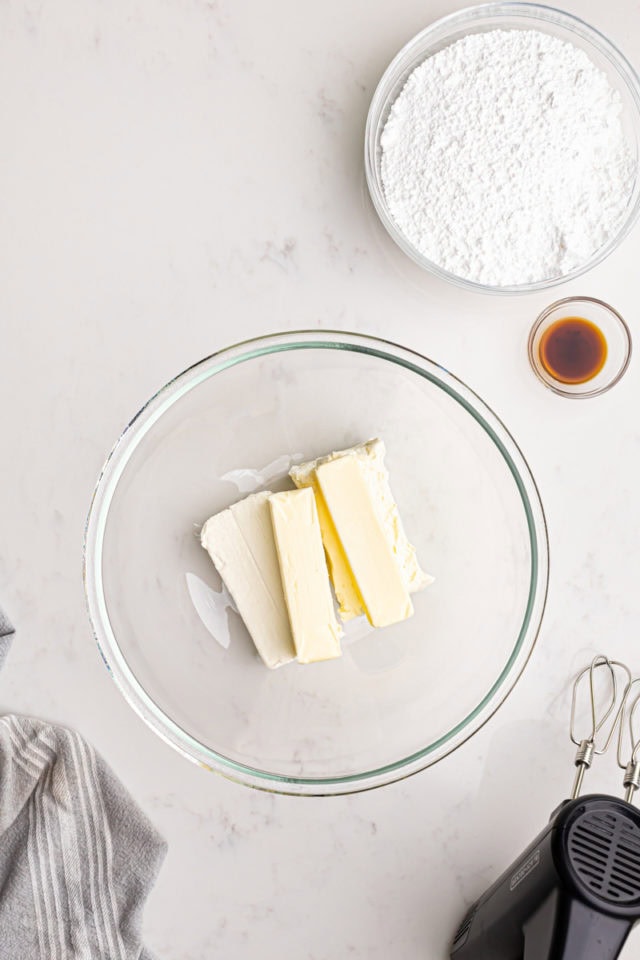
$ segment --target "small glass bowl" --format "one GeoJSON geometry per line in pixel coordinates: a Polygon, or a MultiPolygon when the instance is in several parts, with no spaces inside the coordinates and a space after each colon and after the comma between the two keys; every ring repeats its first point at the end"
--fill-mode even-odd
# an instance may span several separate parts
{"type": "Polygon", "coordinates": [[[384,72],[371,101],[365,130],[365,170],[368,187],[375,208],[390,237],[411,259],[426,270],[461,287],[479,292],[498,294],[514,294],[546,289],[582,275],[609,256],[628,234],[640,212],[640,176],[636,176],[625,217],[616,234],[590,258],[567,274],[531,283],[499,286],[482,284],[459,276],[444,269],[420,253],[397,226],[388,208],[381,176],[381,136],[392,106],[414,69],[432,55],[470,34],[497,30],[532,29],[547,33],[584,51],[594,64],[604,72],[613,88],[619,93],[622,104],[622,121],[637,160],[640,156],[640,79],[624,55],[601,33],[571,14],[545,5],[515,2],[492,2],[461,10],[437,21],[418,34],[403,47],[384,72]]]}
{"type": "Polygon", "coordinates": [[[549,306],[539,315],[530,332],[528,343],[528,352],[531,368],[544,385],[558,395],[573,399],[595,397],[607,391],[619,381],[627,369],[631,358],[632,346],[630,330],[621,315],[612,307],[603,301],[588,297],[572,297],[559,300],[549,306]],[[540,355],[540,345],[545,332],[557,321],[569,317],[578,317],[589,321],[599,328],[607,342],[607,353],[603,367],[595,376],[581,383],[567,383],[557,379],[543,365],[540,355]]]}

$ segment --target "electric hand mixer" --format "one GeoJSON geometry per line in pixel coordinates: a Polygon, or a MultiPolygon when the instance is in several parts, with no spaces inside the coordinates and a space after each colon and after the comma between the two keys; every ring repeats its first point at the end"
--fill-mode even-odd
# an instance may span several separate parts
{"type": "Polygon", "coordinates": [[[633,696],[636,683],[625,665],[599,655],[575,680],[572,700],[570,734],[578,749],[575,761],[577,769],[571,797],[553,812],[549,823],[505,873],[471,907],[458,930],[451,949],[451,960],[616,960],[634,924],[640,917],[640,812],[632,804],[633,795],[640,785],[640,741],[634,734],[634,716],[640,700],[640,692],[633,696]],[[585,772],[591,766],[594,756],[606,753],[618,729],[617,759],[624,772],[625,799],[607,795],[579,796],[585,772]],[[592,727],[587,739],[578,740],[575,735],[576,705],[579,690],[588,677],[592,727]],[[596,675],[607,678],[608,694],[603,708],[596,707],[596,675]],[[632,745],[627,764],[624,758],[627,730],[632,745]],[[619,684],[619,674],[626,678],[623,688],[619,684]]]}

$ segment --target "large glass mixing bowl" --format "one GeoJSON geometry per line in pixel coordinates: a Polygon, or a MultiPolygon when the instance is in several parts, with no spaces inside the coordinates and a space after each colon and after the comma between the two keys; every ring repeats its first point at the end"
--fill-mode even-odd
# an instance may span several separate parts
{"type": "Polygon", "coordinates": [[[548,573],[547,537],[542,506],[528,465],[504,425],[468,387],[438,365],[411,351],[380,340],[346,333],[312,331],[278,335],[237,345],[194,365],[159,391],[130,423],[107,460],[90,506],[85,545],[85,581],[90,615],[103,657],[128,702],[158,734],[192,760],[247,785],[287,793],[321,795],[352,792],[378,786],[414,773],[450,753],[484,724],[513,688],[533,648],[544,608],[548,573]],[[376,436],[384,439],[392,486],[409,536],[435,583],[415,598],[415,616],[391,628],[373,631],[361,621],[349,624],[341,659],[313,665],[290,664],[272,672],[262,664],[197,535],[207,517],[256,489],[286,487],[289,464],[376,436]]]}

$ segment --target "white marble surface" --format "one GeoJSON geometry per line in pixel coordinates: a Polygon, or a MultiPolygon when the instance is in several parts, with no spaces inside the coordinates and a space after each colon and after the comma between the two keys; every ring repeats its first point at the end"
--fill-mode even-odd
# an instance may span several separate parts
{"type": "MultiPolygon", "coordinates": [[[[146,912],[147,940],[161,958],[264,958],[439,960],[466,905],[516,855],[566,792],[572,775],[572,750],[567,739],[567,677],[597,648],[631,660],[638,671],[639,561],[640,375],[636,361],[621,384],[603,399],[573,403],[547,394],[528,370],[525,353],[527,329],[549,295],[494,300],[462,292],[424,275],[396,250],[377,222],[366,195],[361,158],[365,112],[377,79],[397,48],[423,25],[458,6],[449,0],[302,4],[287,0],[110,0],[6,0],[0,5],[1,261],[0,283],[2,470],[0,509],[0,598],[20,630],[0,683],[0,709],[26,712],[74,725],[98,747],[169,841],[169,853],[146,912]],[[190,363],[232,341],[273,330],[318,325],[381,334],[420,350],[461,375],[504,418],[530,461],[548,513],[553,571],[548,609],[536,651],[516,691],[492,721],[454,756],[406,782],[347,799],[300,800],[250,792],[192,766],[156,738],[124,703],[99,659],[85,612],[81,571],[82,526],[101,461],[129,417],[158,386],[190,363]]],[[[601,296],[617,306],[638,334],[638,230],[609,261],[563,291],[601,296]]],[[[567,7],[606,32],[639,65],[637,6],[625,0],[568,0],[567,7]]],[[[607,759],[589,785],[618,791],[618,773],[607,759]]],[[[635,936],[623,955],[630,959],[640,942],[635,936]]]]}

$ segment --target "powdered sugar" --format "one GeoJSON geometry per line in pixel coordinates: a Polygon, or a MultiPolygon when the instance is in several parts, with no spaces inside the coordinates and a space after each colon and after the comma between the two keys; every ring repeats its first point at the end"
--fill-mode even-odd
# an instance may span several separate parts
{"type": "Polygon", "coordinates": [[[427,59],[413,71],[392,107],[381,137],[381,174],[389,211],[401,231],[424,256],[456,275],[485,284],[501,286],[524,284],[564,275],[585,262],[614,236],[623,221],[636,176],[636,156],[623,131],[621,99],[605,76],[579,48],[539,31],[498,30],[468,35],[427,59]]]}

